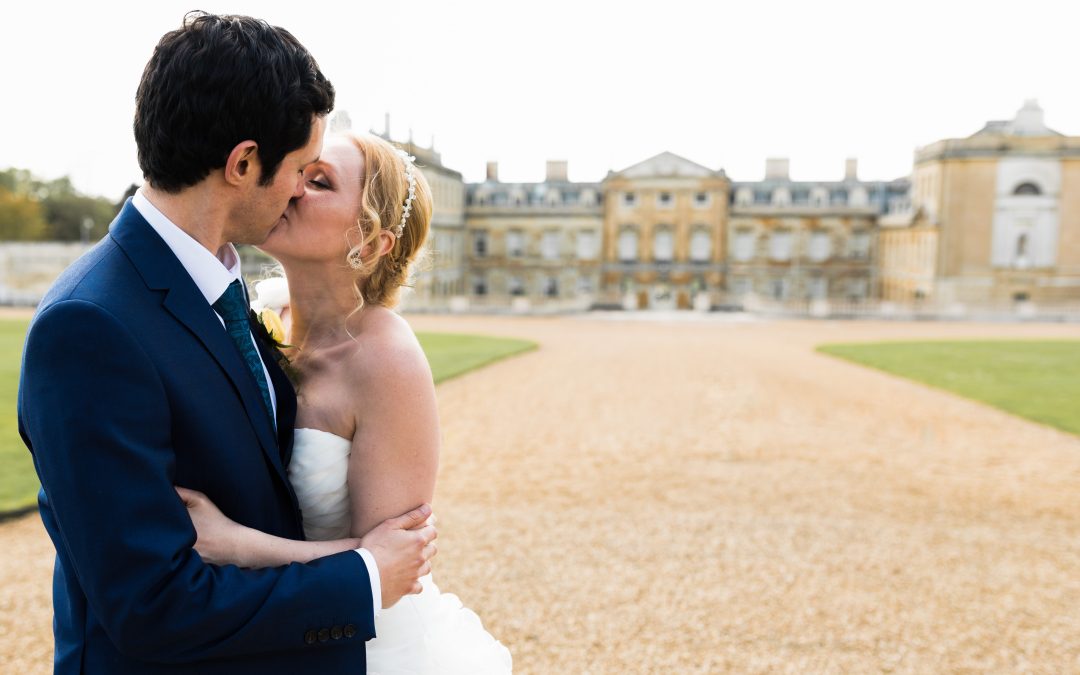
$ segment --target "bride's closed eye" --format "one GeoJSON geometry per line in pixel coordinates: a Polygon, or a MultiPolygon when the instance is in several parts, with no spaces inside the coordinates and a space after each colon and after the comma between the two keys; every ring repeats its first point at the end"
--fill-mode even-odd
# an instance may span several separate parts
{"type": "Polygon", "coordinates": [[[314,178],[307,180],[309,184],[321,190],[328,190],[331,188],[330,184],[321,178],[314,178]]]}

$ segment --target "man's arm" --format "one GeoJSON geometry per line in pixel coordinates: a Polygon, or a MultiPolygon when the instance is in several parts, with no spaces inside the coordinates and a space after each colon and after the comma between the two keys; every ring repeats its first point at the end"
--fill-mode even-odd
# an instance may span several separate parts
{"type": "Polygon", "coordinates": [[[357,626],[355,639],[366,640],[374,636],[372,599],[366,567],[361,557],[349,551],[304,564],[256,571],[206,565],[192,548],[197,537],[184,505],[174,490],[175,456],[171,446],[169,400],[159,373],[130,330],[100,306],[71,299],[49,307],[35,320],[27,340],[20,391],[20,428],[34,451],[36,467],[61,535],[57,544],[70,562],[92,610],[120,651],[134,658],[166,662],[185,662],[296,648],[322,648],[345,641],[308,646],[303,637],[310,628],[346,622],[357,626]]]}

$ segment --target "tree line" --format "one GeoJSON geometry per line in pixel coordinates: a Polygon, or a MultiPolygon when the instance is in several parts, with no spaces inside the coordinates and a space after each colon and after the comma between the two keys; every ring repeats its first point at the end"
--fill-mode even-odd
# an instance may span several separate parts
{"type": "Polygon", "coordinates": [[[137,189],[133,184],[118,203],[102,197],[93,197],[82,194],[75,189],[67,176],[52,180],[42,180],[23,169],[10,168],[0,172],[0,241],[96,241],[105,235],[109,225],[127,198],[137,189]]]}

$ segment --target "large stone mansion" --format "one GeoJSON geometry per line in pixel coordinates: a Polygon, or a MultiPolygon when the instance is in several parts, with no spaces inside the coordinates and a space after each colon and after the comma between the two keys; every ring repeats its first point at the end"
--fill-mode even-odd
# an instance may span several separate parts
{"type": "Polygon", "coordinates": [[[774,303],[883,301],[900,304],[1080,303],[1080,137],[1067,137],[1045,126],[1039,105],[1029,100],[1012,121],[993,121],[968,138],[943,140],[917,150],[911,176],[889,181],[860,180],[856,160],[848,160],[841,180],[792,181],[787,159],[767,159],[765,179],[747,182],[669,152],[608,174],[600,183],[570,182],[565,161],[549,161],[543,183],[500,182],[496,163],[490,162],[484,182],[464,184],[461,174],[443,166],[435,150],[406,143],[434,187],[436,205],[428,259],[417,274],[407,307],[419,309],[477,309],[712,308],[774,303]]]}

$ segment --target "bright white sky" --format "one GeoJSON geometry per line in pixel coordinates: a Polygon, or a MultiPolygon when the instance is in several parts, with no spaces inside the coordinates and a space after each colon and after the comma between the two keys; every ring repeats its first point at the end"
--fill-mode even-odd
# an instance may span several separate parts
{"type": "Polygon", "coordinates": [[[503,181],[542,181],[545,159],[569,159],[570,179],[589,182],[667,149],[727,173],[735,180],[760,180],[767,156],[787,156],[795,179],[840,179],[845,156],[858,156],[862,179],[889,179],[908,174],[914,148],[943,138],[968,136],[990,119],[1010,119],[1026,98],[1038,98],[1051,128],[1080,136],[1080,61],[1075,28],[1080,24],[1080,2],[918,0],[693,2],[670,0],[648,3],[547,0],[536,2],[409,1],[319,3],[198,0],[58,3],[41,0],[5,4],[0,25],[3,103],[0,107],[0,167],[25,167],[48,179],[69,173],[80,190],[117,199],[130,182],[141,182],[131,130],[134,94],[141,71],[160,35],[178,26],[185,11],[197,7],[212,12],[252,14],[289,29],[311,50],[338,91],[338,109],[347,109],[357,129],[382,128],[385,111],[392,115],[392,134],[426,144],[433,134],[445,163],[472,181],[483,179],[485,161],[498,160],[503,181]]]}

